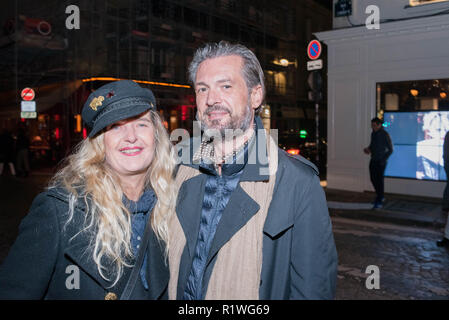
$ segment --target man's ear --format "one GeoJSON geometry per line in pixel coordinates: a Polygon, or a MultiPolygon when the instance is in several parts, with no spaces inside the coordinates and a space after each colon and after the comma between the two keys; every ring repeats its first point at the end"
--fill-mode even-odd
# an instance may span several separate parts
{"type": "Polygon", "coordinates": [[[252,88],[251,93],[251,98],[250,96],[251,102],[251,108],[254,110],[258,108],[262,103],[263,99],[263,93],[262,86],[260,85],[256,85],[256,86],[252,88]]]}

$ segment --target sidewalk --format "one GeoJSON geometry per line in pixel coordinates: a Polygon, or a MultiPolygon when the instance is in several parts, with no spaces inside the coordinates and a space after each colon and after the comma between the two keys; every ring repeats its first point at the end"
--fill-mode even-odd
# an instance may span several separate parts
{"type": "Polygon", "coordinates": [[[324,188],[328,203],[329,211],[331,216],[380,222],[386,222],[404,225],[438,228],[444,228],[446,221],[446,214],[442,213],[441,199],[425,197],[391,194],[385,193],[385,202],[383,208],[373,210],[371,203],[375,197],[375,192],[356,192],[324,188]]]}
{"type": "MultiPolygon", "coordinates": [[[[442,211],[440,198],[434,198],[393,194],[385,193],[384,208],[372,210],[372,202],[375,197],[375,192],[355,192],[343,190],[331,189],[324,187],[330,214],[331,216],[380,222],[386,222],[404,225],[412,225],[439,229],[444,227],[446,223],[447,217],[442,211]]],[[[42,168],[32,171],[29,178],[17,178],[4,176],[0,184],[0,190],[5,197],[0,203],[2,207],[1,211],[10,209],[8,206],[18,202],[25,204],[24,211],[29,209],[32,200],[38,192],[41,192],[56,169],[52,167],[50,168],[42,168]],[[24,186],[29,193],[28,197],[23,197],[24,186]],[[19,195],[23,201],[14,198],[19,195]]]]}

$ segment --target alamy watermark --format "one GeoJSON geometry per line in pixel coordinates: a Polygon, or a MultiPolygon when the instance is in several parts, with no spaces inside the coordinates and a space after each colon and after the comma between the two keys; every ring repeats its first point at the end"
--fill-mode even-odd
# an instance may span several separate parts
{"type": "Polygon", "coordinates": [[[365,282],[365,285],[368,290],[376,289],[380,289],[380,270],[378,266],[374,265],[370,265],[366,268],[365,272],[366,274],[370,274],[367,278],[365,282]]]}
{"type": "MultiPolygon", "coordinates": [[[[210,129],[202,132],[198,121],[194,121],[193,130],[193,135],[192,140],[188,131],[180,128],[173,130],[170,134],[170,141],[175,142],[182,146],[182,152],[177,159],[177,163],[191,164],[192,158],[191,150],[195,152],[200,149],[203,139],[212,140],[214,145],[218,145],[232,141],[243,134],[242,129],[225,129],[224,132],[217,129],[210,129]]],[[[271,175],[275,173],[277,169],[277,164],[274,160],[269,164],[269,156],[270,148],[277,151],[278,139],[278,129],[271,129],[267,135],[267,129],[258,129],[254,133],[258,137],[252,145],[248,147],[248,156],[246,160],[245,157],[229,157],[225,159],[224,164],[228,164],[232,163],[239,164],[260,164],[260,175],[271,175]],[[261,137],[266,137],[266,139],[261,139],[261,137]]],[[[211,159],[203,156],[200,160],[206,164],[212,164],[211,159]]]]}
{"type": "Polygon", "coordinates": [[[65,24],[66,28],[70,30],[75,29],[79,30],[80,28],[80,10],[78,6],[76,5],[70,5],[66,7],[65,13],[70,15],[66,18],[65,24]]]}
{"type": "Polygon", "coordinates": [[[74,265],[68,265],[66,268],[65,273],[69,275],[66,279],[65,284],[66,288],[69,290],[74,290],[80,289],[80,271],[78,266],[74,265]]]}
{"type": "Polygon", "coordinates": [[[380,28],[380,9],[378,6],[374,5],[370,5],[366,7],[365,12],[365,13],[369,15],[366,20],[365,23],[367,29],[370,30],[374,29],[379,30],[380,28]]]}

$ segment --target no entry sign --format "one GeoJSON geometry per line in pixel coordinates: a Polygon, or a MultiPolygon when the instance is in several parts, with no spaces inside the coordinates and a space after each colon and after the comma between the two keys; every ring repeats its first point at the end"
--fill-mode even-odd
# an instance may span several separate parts
{"type": "Polygon", "coordinates": [[[315,60],[318,59],[321,53],[322,49],[321,43],[320,42],[316,40],[312,40],[309,44],[307,48],[307,52],[308,56],[311,60],[315,60]]]}
{"type": "Polygon", "coordinates": [[[35,93],[33,89],[31,88],[24,88],[21,92],[21,96],[23,100],[28,101],[32,101],[35,97],[35,93]]]}

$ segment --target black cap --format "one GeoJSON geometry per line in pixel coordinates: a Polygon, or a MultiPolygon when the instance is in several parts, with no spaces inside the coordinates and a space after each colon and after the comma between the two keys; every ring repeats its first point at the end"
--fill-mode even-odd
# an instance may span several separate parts
{"type": "Polygon", "coordinates": [[[150,89],[143,88],[132,80],[121,80],[109,83],[99,88],[90,94],[84,105],[82,112],[82,117],[85,123],[91,130],[88,137],[92,137],[108,126],[122,120],[136,116],[150,109],[156,109],[156,103],[154,95],[150,89]]]}

